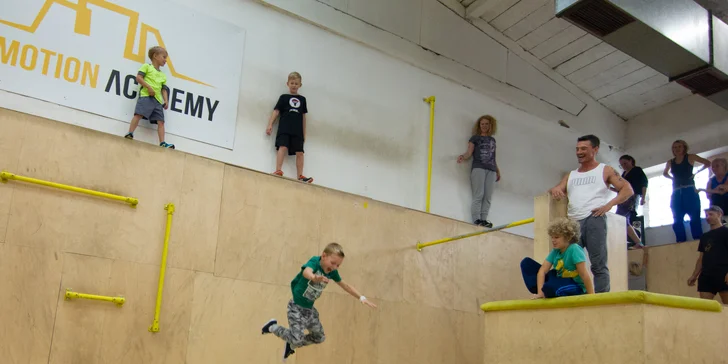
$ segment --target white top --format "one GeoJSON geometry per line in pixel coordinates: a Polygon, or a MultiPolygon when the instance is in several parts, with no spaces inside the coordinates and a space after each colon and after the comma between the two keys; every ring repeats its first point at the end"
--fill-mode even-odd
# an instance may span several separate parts
{"type": "Polygon", "coordinates": [[[587,172],[581,173],[576,170],[570,172],[567,185],[568,203],[568,217],[575,220],[581,220],[587,218],[592,214],[592,210],[602,207],[610,201],[611,193],[604,181],[604,172],[605,164],[600,163],[597,167],[587,172]]]}

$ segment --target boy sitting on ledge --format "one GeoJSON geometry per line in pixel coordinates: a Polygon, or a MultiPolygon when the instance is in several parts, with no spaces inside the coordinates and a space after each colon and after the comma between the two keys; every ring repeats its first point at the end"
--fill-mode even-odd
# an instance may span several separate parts
{"type": "Polygon", "coordinates": [[[521,263],[521,267],[524,283],[530,292],[536,294],[535,299],[577,295],[586,293],[593,294],[594,290],[592,279],[586,266],[586,258],[582,248],[579,244],[580,232],[579,223],[562,217],[549,224],[548,231],[553,249],[546,258],[542,265],[530,258],[524,258],[521,263]]]}

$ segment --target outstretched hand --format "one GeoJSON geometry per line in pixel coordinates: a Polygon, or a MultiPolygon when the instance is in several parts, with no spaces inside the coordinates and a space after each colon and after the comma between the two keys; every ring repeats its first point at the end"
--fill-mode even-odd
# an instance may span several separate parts
{"type": "Polygon", "coordinates": [[[362,302],[362,304],[366,305],[372,308],[377,308],[377,306],[373,303],[368,300],[369,299],[364,299],[362,302]]]}

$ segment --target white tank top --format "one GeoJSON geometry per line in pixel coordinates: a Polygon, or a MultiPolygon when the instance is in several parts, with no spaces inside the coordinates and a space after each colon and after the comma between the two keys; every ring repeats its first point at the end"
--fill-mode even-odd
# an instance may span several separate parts
{"type": "Polygon", "coordinates": [[[575,220],[581,220],[587,218],[592,214],[592,210],[603,206],[610,201],[612,192],[608,188],[603,179],[605,164],[600,163],[597,167],[590,171],[581,173],[577,170],[571,171],[568,180],[567,188],[568,200],[568,217],[575,220]]]}

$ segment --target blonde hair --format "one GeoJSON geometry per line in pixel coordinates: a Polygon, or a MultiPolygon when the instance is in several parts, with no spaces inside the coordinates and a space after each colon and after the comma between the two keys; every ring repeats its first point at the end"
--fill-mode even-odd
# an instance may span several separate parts
{"type": "Polygon", "coordinates": [[[574,243],[578,241],[580,237],[580,228],[579,224],[575,221],[567,218],[560,218],[551,222],[548,226],[547,233],[548,231],[549,236],[562,236],[569,243],[574,243]]]}
{"type": "Polygon", "coordinates": [[[724,169],[728,169],[728,160],[725,159],[727,158],[722,158],[722,157],[720,158],[716,158],[713,160],[711,164],[713,169],[714,169],[716,164],[722,164],[724,168],[724,169]]]}
{"type": "Polygon", "coordinates": [[[496,134],[497,130],[497,119],[490,115],[484,115],[480,117],[479,117],[475,123],[472,134],[475,135],[480,135],[481,133],[480,126],[480,122],[485,119],[490,121],[490,130],[487,136],[491,136],[496,134]]]}
{"type": "Polygon", "coordinates": [[[302,81],[302,78],[300,73],[293,71],[295,72],[291,72],[288,76],[288,79],[289,81],[295,79],[302,81]]]}
{"type": "Polygon", "coordinates": [[[148,52],[148,56],[150,60],[153,60],[153,58],[156,54],[161,53],[163,53],[168,54],[165,48],[164,48],[160,46],[155,46],[151,48],[150,48],[148,52]]]}
{"type": "MultiPolygon", "coordinates": [[[[689,147],[687,142],[683,140],[675,140],[677,141],[673,142],[673,145],[677,143],[683,145],[685,152],[686,157],[689,153],[689,147]]],[[[674,153],[673,154],[674,156],[674,153]]]]}
{"type": "Polygon", "coordinates": [[[342,258],[346,257],[345,256],[343,249],[343,247],[339,244],[334,242],[327,245],[323,252],[327,255],[336,255],[342,258]]]}

